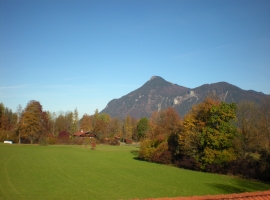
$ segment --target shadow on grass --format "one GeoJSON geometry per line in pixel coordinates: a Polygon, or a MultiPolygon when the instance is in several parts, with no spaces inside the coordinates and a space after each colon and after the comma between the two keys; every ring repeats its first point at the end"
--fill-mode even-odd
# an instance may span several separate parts
{"type": "Polygon", "coordinates": [[[208,184],[211,186],[215,188],[220,191],[222,192],[220,193],[227,194],[248,192],[255,191],[261,191],[268,190],[270,189],[270,185],[268,184],[264,184],[264,183],[246,180],[235,180],[235,182],[231,185],[218,183],[208,184]]]}
{"type": "Polygon", "coordinates": [[[134,160],[143,161],[145,162],[145,160],[141,159],[139,156],[139,150],[132,150],[129,152],[135,156],[136,157],[133,157],[134,160]]]}
{"type": "Polygon", "coordinates": [[[130,153],[133,154],[133,155],[138,157],[139,155],[139,150],[131,150],[130,153]]]}

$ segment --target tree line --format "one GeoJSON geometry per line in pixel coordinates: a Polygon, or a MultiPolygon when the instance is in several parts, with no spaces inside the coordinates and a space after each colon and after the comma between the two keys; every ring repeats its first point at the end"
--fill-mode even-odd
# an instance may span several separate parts
{"type": "Polygon", "coordinates": [[[193,107],[189,113],[182,119],[172,107],[158,113],[153,113],[148,124],[148,128],[145,132],[145,139],[141,142],[139,156],[143,160],[165,164],[171,164],[183,168],[209,172],[238,175],[249,178],[253,178],[270,181],[270,97],[260,106],[252,102],[245,101],[238,104],[232,103],[231,104],[208,98],[201,103],[193,107]]]}
{"type": "Polygon", "coordinates": [[[270,96],[262,105],[258,105],[253,102],[244,101],[236,105],[235,103],[227,103],[217,100],[217,98],[206,98],[203,102],[196,105],[183,118],[171,107],[159,112],[153,112],[150,118],[143,117],[137,120],[127,115],[124,119],[114,118],[105,113],[99,113],[97,109],[93,115],[84,114],[80,120],[77,108],[73,111],[61,112],[56,113],[47,111],[43,111],[42,106],[38,101],[29,101],[25,109],[19,105],[15,114],[0,102],[0,141],[9,140],[20,143],[41,143],[43,140],[50,144],[62,143],[73,144],[83,144],[83,139],[79,140],[72,135],[81,130],[90,132],[95,135],[95,142],[100,143],[106,143],[114,145],[119,145],[119,140],[128,143],[136,142],[140,141],[139,158],[147,161],[173,165],[184,168],[210,172],[229,174],[235,174],[251,178],[255,178],[270,181],[270,96]]]}
{"type": "Polygon", "coordinates": [[[19,105],[16,112],[12,112],[12,110],[4,106],[4,104],[0,102],[0,141],[11,140],[16,143],[38,143],[42,140],[46,139],[53,144],[60,142],[71,143],[74,138],[74,134],[81,131],[93,133],[96,136],[97,142],[113,141],[118,138],[127,143],[140,140],[136,132],[136,128],[138,121],[133,118],[128,116],[123,119],[115,118],[111,118],[107,113],[99,113],[97,109],[93,115],[84,114],[80,120],[79,118],[79,114],[76,108],[72,111],[65,111],[67,112],[60,111],[57,113],[48,111],[44,111],[40,102],[34,100],[30,100],[24,109],[19,105]]]}

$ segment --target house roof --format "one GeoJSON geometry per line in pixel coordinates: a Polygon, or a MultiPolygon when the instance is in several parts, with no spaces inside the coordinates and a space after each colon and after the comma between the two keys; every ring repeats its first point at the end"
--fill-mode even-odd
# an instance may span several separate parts
{"type": "Polygon", "coordinates": [[[73,135],[73,136],[82,137],[95,137],[95,134],[94,134],[89,131],[84,132],[80,131],[81,132],[78,132],[74,134],[73,135]]]}
{"type": "Polygon", "coordinates": [[[73,135],[75,136],[79,136],[85,134],[85,132],[78,132],[73,135]]]}
{"type": "Polygon", "coordinates": [[[220,195],[213,195],[201,196],[183,197],[165,198],[151,198],[146,200],[270,200],[270,190],[266,191],[264,191],[250,192],[234,194],[220,195]]]}

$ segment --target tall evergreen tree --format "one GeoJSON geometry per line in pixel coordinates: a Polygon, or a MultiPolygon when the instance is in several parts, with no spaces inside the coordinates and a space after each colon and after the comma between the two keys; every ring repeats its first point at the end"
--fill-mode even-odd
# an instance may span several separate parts
{"type": "Polygon", "coordinates": [[[142,118],[141,118],[137,125],[136,131],[139,139],[144,138],[146,135],[147,130],[148,132],[149,126],[149,122],[148,118],[144,117],[142,118]]]}

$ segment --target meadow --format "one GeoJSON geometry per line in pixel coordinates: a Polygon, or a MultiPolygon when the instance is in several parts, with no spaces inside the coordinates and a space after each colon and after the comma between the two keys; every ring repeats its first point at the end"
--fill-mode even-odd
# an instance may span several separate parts
{"type": "Polygon", "coordinates": [[[60,145],[50,146],[7,144],[0,144],[0,199],[77,199],[124,199],[166,197],[224,194],[263,190],[270,190],[270,184],[247,180],[235,177],[192,171],[138,160],[136,154],[139,149],[133,146],[114,146],[98,145],[96,150],[75,145],[60,145]]]}

